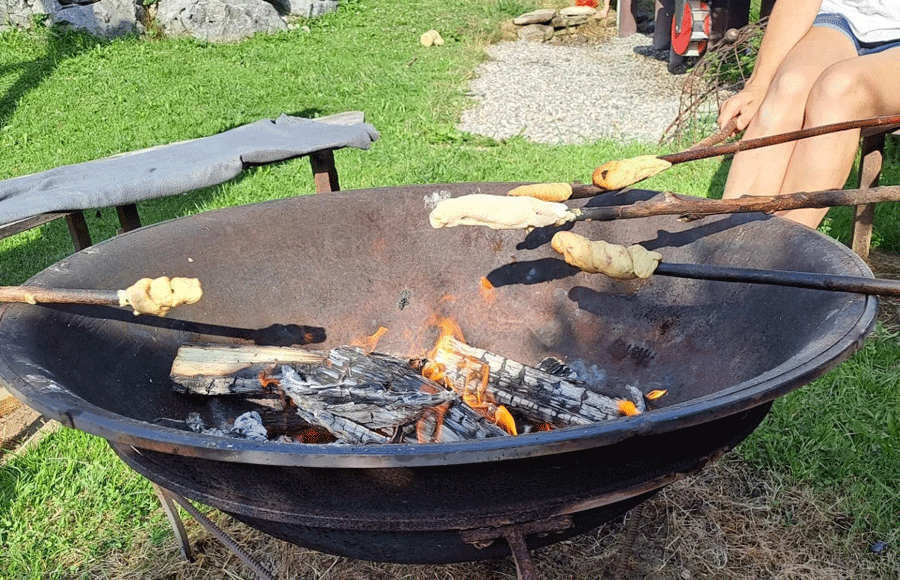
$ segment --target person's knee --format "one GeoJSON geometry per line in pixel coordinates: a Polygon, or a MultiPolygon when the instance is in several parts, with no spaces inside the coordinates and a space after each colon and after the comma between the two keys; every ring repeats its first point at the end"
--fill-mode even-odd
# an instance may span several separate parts
{"type": "Polygon", "coordinates": [[[757,115],[757,122],[761,127],[775,131],[786,131],[802,123],[804,108],[812,81],[801,71],[783,71],[778,73],[772,82],[761,105],[757,115]]]}
{"type": "Polygon", "coordinates": [[[859,78],[850,67],[843,66],[839,63],[824,71],[817,79],[810,91],[806,107],[806,116],[807,124],[818,125],[854,119],[866,114],[872,109],[875,92],[864,79],[859,78]]]}

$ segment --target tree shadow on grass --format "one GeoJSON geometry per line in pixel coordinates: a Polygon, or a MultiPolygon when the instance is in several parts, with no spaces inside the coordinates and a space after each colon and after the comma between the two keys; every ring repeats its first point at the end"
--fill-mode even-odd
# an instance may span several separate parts
{"type": "Polygon", "coordinates": [[[0,98],[0,128],[7,126],[15,113],[18,103],[30,93],[42,84],[45,79],[52,75],[60,63],[108,41],[103,40],[83,32],[79,32],[65,26],[53,26],[46,30],[46,52],[41,56],[32,60],[19,62],[0,67],[0,76],[19,71],[19,76],[0,98]]]}

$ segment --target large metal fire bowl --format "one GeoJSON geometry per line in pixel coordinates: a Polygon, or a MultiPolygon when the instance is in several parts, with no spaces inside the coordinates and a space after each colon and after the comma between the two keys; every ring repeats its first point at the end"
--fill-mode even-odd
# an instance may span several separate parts
{"type": "MultiPolygon", "coordinates": [[[[569,514],[576,521],[565,533],[528,536],[531,547],[595,526],[635,505],[666,484],[700,467],[743,440],[765,416],[773,399],[824,374],[860,347],[875,320],[877,299],[849,293],[657,277],[645,282],[622,282],[582,273],[566,265],[548,246],[553,231],[500,231],[471,227],[435,230],[428,225],[429,199],[435,192],[504,194],[512,185],[482,183],[400,187],[306,196],[204,213],[132,231],[78,253],[36,275],[29,283],[55,288],[123,289],[142,276],[199,277],[206,291],[202,300],[160,319],[104,307],[7,305],[0,310],[0,383],[36,410],[67,425],[106,438],[129,465],[166,488],[224,510],[269,533],[314,548],[361,558],[407,562],[449,562],[509,553],[502,541],[487,547],[462,540],[460,531],[551,520],[569,514]],[[607,384],[669,390],[658,408],[642,415],[589,426],[457,444],[358,446],[271,444],[193,434],[173,424],[194,410],[209,415],[211,401],[174,394],[167,376],[178,346],[189,341],[297,343],[324,350],[388,328],[377,350],[401,356],[422,356],[438,335],[428,323],[435,313],[456,319],[471,344],[532,365],[549,355],[602,368],[607,384]],[[482,277],[494,286],[492,299],[483,295],[482,277]]],[[[572,231],[617,243],[642,243],[669,261],[871,276],[864,263],[845,247],[812,230],[758,213],[685,222],[667,217],[575,224],[572,231]]],[[[623,204],[650,197],[651,192],[634,191],[591,199],[590,204],[623,204]]]]}

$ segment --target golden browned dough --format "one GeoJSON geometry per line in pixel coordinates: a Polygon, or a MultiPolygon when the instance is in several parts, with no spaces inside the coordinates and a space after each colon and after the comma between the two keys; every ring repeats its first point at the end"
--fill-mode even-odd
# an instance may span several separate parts
{"type": "Polygon", "coordinates": [[[120,306],[131,306],[135,315],[142,314],[150,314],[158,316],[165,316],[171,309],[184,304],[194,304],[202,298],[202,288],[199,280],[194,278],[179,278],[159,277],[154,279],[146,278],[141,279],[127,289],[118,291],[120,306]]]}
{"type": "Polygon", "coordinates": [[[519,186],[510,190],[507,194],[509,196],[527,196],[549,202],[561,202],[569,199],[572,194],[572,188],[570,184],[566,183],[538,183],[535,184],[519,186]]]}
{"type": "Polygon", "coordinates": [[[444,200],[439,203],[429,215],[429,220],[433,228],[453,227],[460,225],[477,225],[489,227],[493,229],[520,229],[561,224],[574,219],[574,215],[565,204],[547,202],[530,197],[511,197],[482,194],[473,194],[444,200]]]}
{"type": "Polygon", "coordinates": [[[611,161],[600,166],[592,173],[592,182],[598,187],[607,190],[621,189],[658,174],[672,166],[669,161],[650,155],[646,155],[623,160],[611,161]]]}
{"type": "Polygon", "coordinates": [[[617,279],[649,278],[662,258],[660,253],[647,250],[638,244],[627,247],[602,241],[591,241],[584,237],[570,232],[557,232],[550,241],[553,249],[563,255],[566,262],[586,272],[593,273],[601,273],[617,279]]]}

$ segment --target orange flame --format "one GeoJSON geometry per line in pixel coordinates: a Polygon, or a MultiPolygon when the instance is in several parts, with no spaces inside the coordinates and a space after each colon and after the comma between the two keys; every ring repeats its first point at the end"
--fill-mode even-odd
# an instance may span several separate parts
{"type": "Polygon", "coordinates": [[[667,390],[653,390],[648,393],[644,396],[649,400],[652,401],[662,397],[667,394],[667,390]]]}
{"type": "Polygon", "coordinates": [[[479,290],[482,298],[486,303],[490,305],[494,303],[496,299],[496,296],[494,292],[494,287],[491,283],[486,277],[482,277],[480,280],[479,290]]]}
{"type": "Polygon", "coordinates": [[[446,375],[444,365],[430,361],[428,361],[422,368],[421,373],[423,376],[433,381],[443,384],[445,383],[446,375]]]}
{"type": "MultiPolygon", "coordinates": [[[[457,382],[448,380],[445,367],[441,364],[429,361],[424,364],[421,370],[422,375],[459,393],[465,403],[484,417],[498,425],[512,436],[517,434],[515,422],[510,412],[501,405],[497,405],[487,392],[487,388],[490,378],[490,368],[478,359],[466,357],[461,364],[462,380],[457,382]]],[[[437,326],[440,330],[440,337],[427,357],[434,360],[442,350],[453,348],[451,338],[464,343],[465,339],[459,326],[449,318],[435,316],[431,322],[431,326],[437,326]]]]}
{"type": "Polygon", "coordinates": [[[509,434],[512,435],[517,435],[517,428],[513,417],[504,405],[498,405],[494,414],[494,419],[497,425],[509,434]]]}
{"type": "Polygon", "coordinates": [[[365,337],[361,339],[354,340],[350,345],[362,348],[366,353],[370,353],[374,351],[380,339],[389,330],[381,325],[378,330],[373,335],[365,337]]]}
{"type": "Polygon", "coordinates": [[[617,403],[618,410],[622,415],[629,416],[635,416],[640,414],[640,412],[632,401],[624,400],[618,400],[617,403]]]}
{"type": "Polygon", "coordinates": [[[429,358],[434,358],[434,353],[439,352],[445,337],[451,337],[461,342],[466,342],[462,331],[458,324],[451,319],[434,314],[429,322],[429,326],[437,327],[440,331],[439,337],[435,346],[429,355],[429,358]]]}

